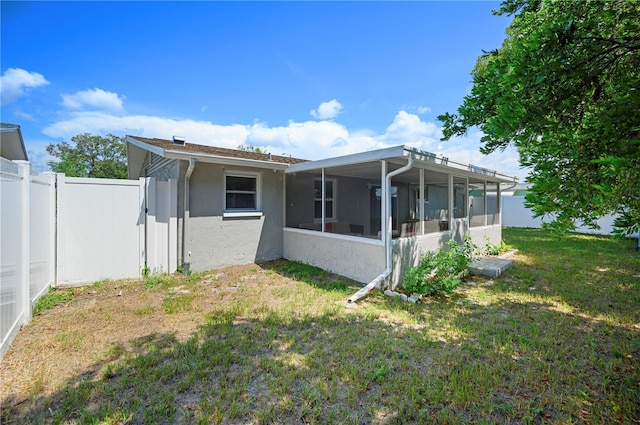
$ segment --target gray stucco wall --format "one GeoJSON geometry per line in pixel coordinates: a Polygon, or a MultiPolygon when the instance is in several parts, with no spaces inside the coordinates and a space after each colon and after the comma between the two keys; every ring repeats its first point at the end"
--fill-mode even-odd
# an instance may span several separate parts
{"type": "Polygon", "coordinates": [[[283,172],[245,167],[233,167],[197,162],[190,181],[190,217],[188,221],[188,243],[187,248],[190,253],[185,260],[189,262],[191,271],[200,271],[233,265],[272,260],[282,257],[283,197],[283,172]],[[254,172],[259,174],[261,217],[244,217],[224,218],[224,171],[254,172]]]}
{"type": "Polygon", "coordinates": [[[381,241],[349,236],[324,233],[306,230],[285,228],[283,231],[284,235],[284,258],[313,265],[363,283],[368,283],[385,270],[385,254],[384,247],[381,241]]]}
{"type": "Polygon", "coordinates": [[[500,244],[502,227],[498,225],[469,228],[464,220],[456,220],[455,227],[457,231],[452,232],[448,231],[407,238],[394,239],[392,243],[393,273],[391,279],[391,285],[395,290],[402,282],[402,278],[408,269],[418,264],[421,258],[429,251],[436,251],[444,247],[453,235],[458,239],[464,238],[459,233],[465,232],[470,235],[473,243],[479,246],[484,246],[488,241],[495,245],[500,244]]]}
{"type": "Polygon", "coordinates": [[[392,289],[396,288],[402,283],[402,278],[408,269],[418,264],[421,258],[429,251],[436,251],[443,247],[451,237],[451,232],[446,231],[419,236],[406,238],[393,239],[392,244],[392,254],[393,270],[390,282],[392,289]]]}

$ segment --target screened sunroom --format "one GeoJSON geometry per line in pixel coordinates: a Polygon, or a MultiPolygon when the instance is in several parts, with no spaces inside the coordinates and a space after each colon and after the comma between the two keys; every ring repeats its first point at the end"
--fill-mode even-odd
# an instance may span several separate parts
{"type": "Polygon", "coordinates": [[[500,184],[513,184],[517,179],[487,169],[456,163],[446,158],[405,146],[389,148],[322,160],[290,165],[286,172],[284,248],[284,257],[316,265],[366,283],[389,271],[385,279],[391,288],[397,285],[406,268],[415,264],[426,251],[439,249],[451,238],[461,241],[468,233],[476,243],[499,243],[501,239],[500,208],[500,184]]]}

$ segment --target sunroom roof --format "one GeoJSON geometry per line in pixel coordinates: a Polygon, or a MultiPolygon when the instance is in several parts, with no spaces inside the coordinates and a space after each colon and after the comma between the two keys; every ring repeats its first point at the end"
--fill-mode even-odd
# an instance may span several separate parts
{"type": "Polygon", "coordinates": [[[410,157],[414,158],[414,168],[420,168],[442,172],[455,172],[457,176],[473,178],[481,181],[498,182],[517,182],[517,177],[469,164],[465,164],[453,161],[445,157],[404,145],[336,157],[290,165],[285,173],[310,172],[316,172],[324,168],[331,169],[331,174],[369,174],[369,176],[380,176],[380,170],[378,162],[384,160],[390,163],[389,170],[406,165],[406,159],[410,157]]]}

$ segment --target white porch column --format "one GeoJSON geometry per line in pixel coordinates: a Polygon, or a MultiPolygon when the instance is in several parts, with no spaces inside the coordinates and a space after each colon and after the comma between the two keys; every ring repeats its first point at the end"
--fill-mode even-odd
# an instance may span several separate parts
{"type": "Polygon", "coordinates": [[[325,232],[326,228],[326,193],[325,168],[322,168],[321,173],[321,209],[322,213],[321,226],[321,232],[325,232]]]}
{"type": "Polygon", "coordinates": [[[487,181],[484,181],[483,199],[484,205],[484,226],[487,226],[488,222],[487,217],[487,181]]]}
{"type": "Polygon", "coordinates": [[[424,169],[420,168],[419,171],[419,211],[420,235],[425,235],[424,228],[424,202],[425,204],[424,195],[424,184],[425,186],[424,177],[424,169]]]}
{"type": "Polygon", "coordinates": [[[388,188],[386,184],[387,164],[386,160],[382,160],[381,163],[381,221],[381,236],[382,241],[386,243],[387,239],[387,230],[389,223],[387,216],[387,198],[388,188]]]}
{"type": "Polygon", "coordinates": [[[454,221],[454,193],[453,178],[453,174],[449,172],[448,177],[448,197],[449,219],[449,228],[450,232],[453,232],[454,226],[453,227],[454,221]]]}

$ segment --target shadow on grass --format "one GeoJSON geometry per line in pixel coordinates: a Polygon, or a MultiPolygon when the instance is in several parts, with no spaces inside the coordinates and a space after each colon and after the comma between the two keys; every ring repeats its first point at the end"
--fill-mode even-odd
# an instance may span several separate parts
{"type": "Polygon", "coordinates": [[[632,239],[619,240],[604,236],[577,234],[558,235],[552,232],[535,229],[504,229],[503,235],[506,242],[519,249],[519,254],[527,258],[526,264],[518,261],[516,256],[516,267],[505,274],[503,278],[497,280],[494,289],[507,292],[520,292],[529,296],[537,294],[543,297],[559,298],[577,311],[592,316],[606,316],[627,324],[640,323],[640,314],[637,307],[640,303],[640,254],[635,250],[636,240],[632,239]]]}
{"type": "Polygon", "coordinates": [[[539,423],[543,422],[630,423],[638,417],[640,354],[636,332],[562,313],[543,303],[515,304],[504,300],[488,307],[456,302],[417,306],[373,296],[372,303],[353,310],[337,310],[313,316],[298,312],[263,309],[242,314],[236,309],[222,306],[208,315],[203,326],[186,341],[179,342],[172,333],[144,335],[130,342],[131,349],[119,351],[68,381],[57,393],[13,406],[11,400],[3,405],[3,423],[377,423],[539,423]]]}
{"type": "Polygon", "coordinates": [[[302,263],[282,259],[259,264],[263,269],[307,284],[315,288],[332,292],[341,292],[348,293],[358,291],[362,286],[362,284],[347,278],[333,274],[318,267],[302,263]]]}

